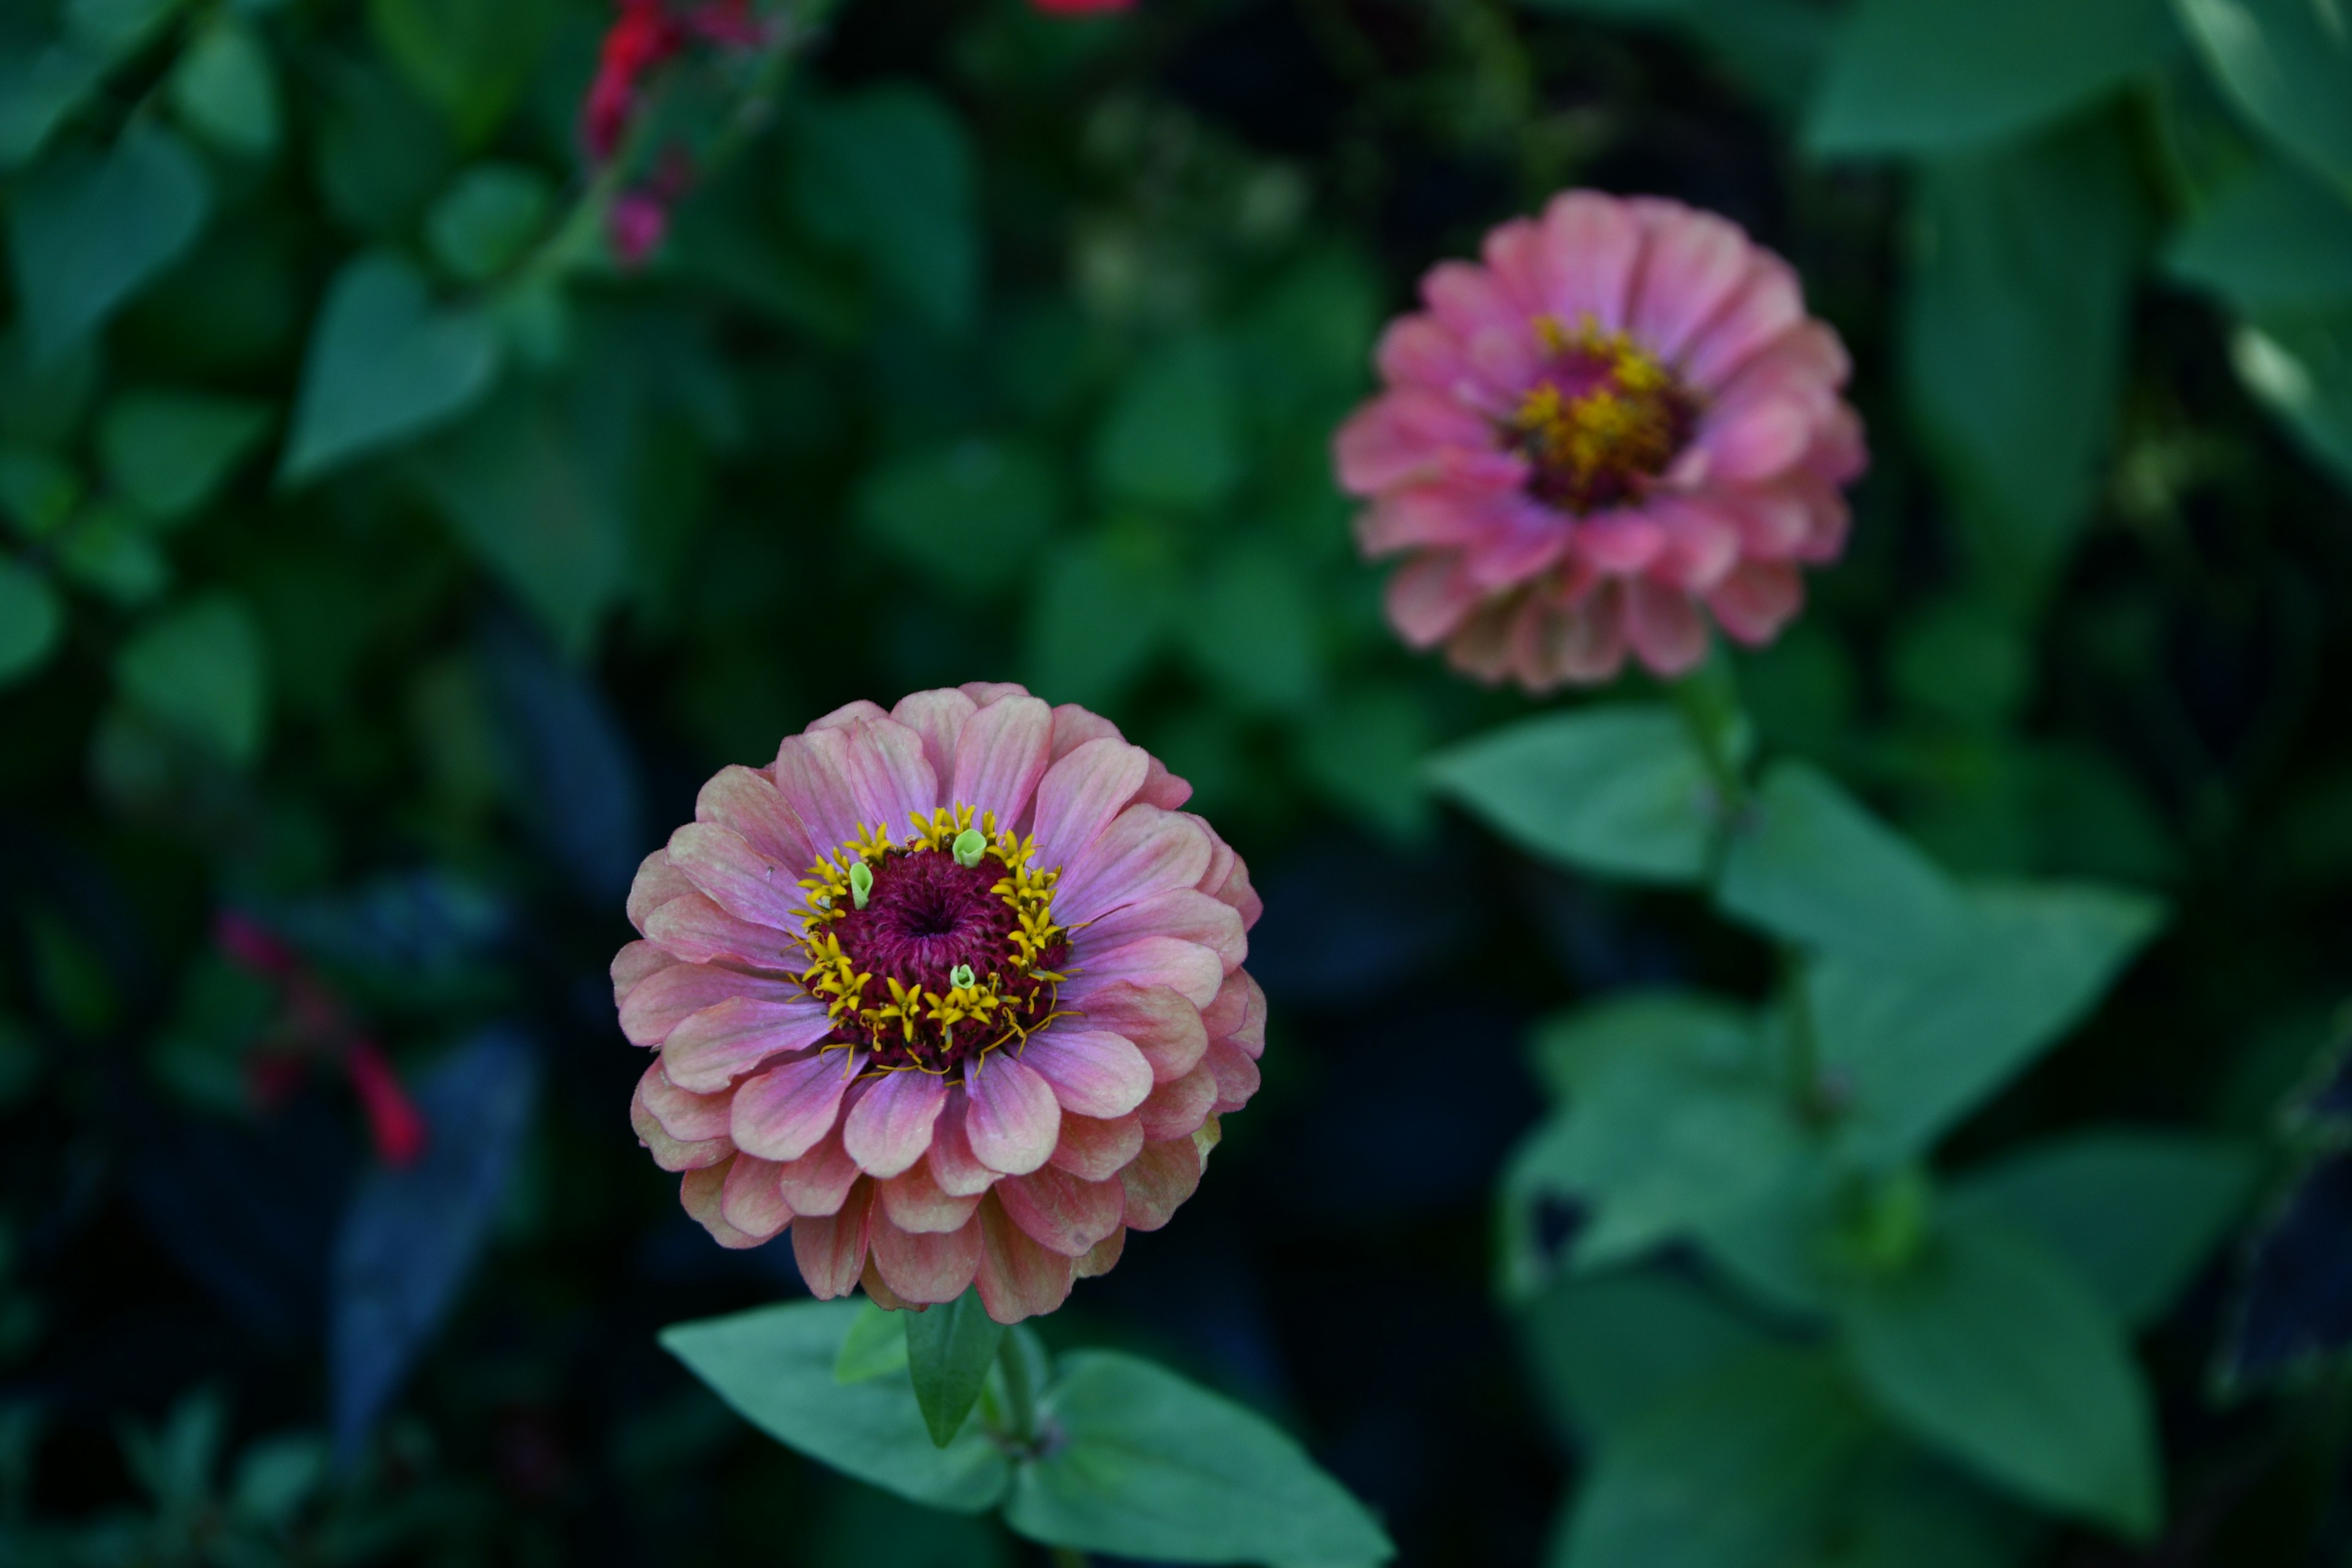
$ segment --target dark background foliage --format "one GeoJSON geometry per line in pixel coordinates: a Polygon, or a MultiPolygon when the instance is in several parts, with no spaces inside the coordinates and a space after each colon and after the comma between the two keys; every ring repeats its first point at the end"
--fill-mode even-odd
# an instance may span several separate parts
{"type": "MultiPolygon", "coordinates": [[[[629,874],[709,775],[845,700],[984,677],[1105,710],[1190,779],[1266,896],[1250,961],[1273,1002],[1265,1081],[1195,1201],[1047,1326],[1055,1342],[1135,1344],[1276,1415],[1387,1519],[1408,1563],[1536,1561],[1576,1468],[1491,1285],[1490,1187],[1541,1099],[1521,1057],[1528,1020],[1579,996],[1670,978],[1760,991],[1769,957],[1679,900],[1531,867],[1423,796],[1414,766],[1430,746],[1522,710],[1394,647],[1328,475],[1328,432],[1369,386],[1369,347],[1423,268],[1567,184],[1666,194],[1725,212],[1791,259],[1851,347],[1874,449],[1852,549],[1779,647],[1735,664],[1765,743],[1828,765],[1958,871],[2099,876],[2162,891],[2175,918],[2091,1026],[1963,1130],[1964,1153],[2097,1118],[2267,1132],[2342,1001],[2352,837],[2346,310],[2352,268],[2282,280],[2208,221],[2245,171],[2282,170],[2296,235],[2350,223],[2292,140],[2275,152],[2158,5],[2159,43],[2052,86],[2017,56],[1996,73],[2021,100],[1934,122],[1856,98],[1855,17],[1794,0],[1513,8],[1484,0],[1234,0],[1062,20],[1012,4],[849,0],[780,85],[706,57],[665,79],[648,132],[604,186],[583,172],[575,119],[606,15],[583,0],[82,1],[12,15],[0,39],[0,139],[13,264],[0,354],[0,1529],[28,1561],[979,1563],[1034,1550],[837,1479],[749,1432],[654,1346],[661,1324],[799,1291],[787,1248],[728,1255],[706,1240],[625,1130],[634,1074],[604,980],[629,874]],[[650,266],[613,266],[595,226],[611,181],[647,179],[667,144],[692,148],[693,184],[650,266]],[[401,1134],[386,1061],[432,1129],[421,1161],[392,1168],[401,1134]],[[349,306],[357,256],[404,280],[349,306]]],[[[2225,1257],[2145,1344],[2163,1393],[2172,1526],[2137,1555],[2084,1534],[2053,1541],[2051,1563],[2305,1564],[2352,1551],[2331,1381],[2217,1400],[2208,1373],[2239,1301],[2225,1257]]],[[[2303,1332],[2330,1281],[2293,1268],[2260,1307],[2303,1332]]]]}

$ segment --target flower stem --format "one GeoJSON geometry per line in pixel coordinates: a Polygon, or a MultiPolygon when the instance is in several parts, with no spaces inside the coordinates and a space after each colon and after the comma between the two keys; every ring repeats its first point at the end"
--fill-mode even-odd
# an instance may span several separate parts
{"type": "Polygon", "coordinates": [[[1004,1416],[1015,1441],[1025,1447],[1034,1444],[1038,1436],[1036,1394],[1016,1335],[1010,1332],[1003,1334],[998,1355],[1004,1394],[1004,1416]]]}
{"type": "Polygon", "coordinates": [[[1802,953],[1796,947],[1782,943],[1779,949],[1788,1042],[1788,1066],[1790,1092],[1800,1115],[1809,1120],[1820,1117],[1828,1109],[1822,1090],[1818,1035],[1808,992],[1802,953]]]}

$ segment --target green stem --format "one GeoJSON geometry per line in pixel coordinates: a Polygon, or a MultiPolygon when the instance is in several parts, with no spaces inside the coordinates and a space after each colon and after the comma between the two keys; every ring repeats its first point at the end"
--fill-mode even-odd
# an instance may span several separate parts
{"type": "Polygon", "coordinates": [[[1794,946],[1783,944],[1779,948],[1788,1040],[1788,1065],[1790,1092],[1801,1116],[1817,1118],[1826,1110],[1822,1090],[1818,1035],[1806,986],[1803,956],[1794,946]]]}
{"type": "Polygon", "coordinates": [[[1024,1447],[1034,1443],[1037,1436],[1036,1394],[1016,1336],[1009,1331],[1003,1338],[998,1355],[1004,1394],[1004,1417],[1013,1438],[1024,1447]]]}

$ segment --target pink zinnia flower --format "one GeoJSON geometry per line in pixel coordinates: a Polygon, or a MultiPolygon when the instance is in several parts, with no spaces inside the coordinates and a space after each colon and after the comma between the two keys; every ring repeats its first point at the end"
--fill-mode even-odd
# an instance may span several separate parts
{"type": "Polygon", "coordinates": [[[771,768],[727,767],[702,789],[696,817],[641,866],[627,908],[643,937],[619,952],[612,969],[624,1033],[658,1053],[631,1107],[635,1129],[662,1168],[684,1173],[683,1204],[724,1246],[753,1247],[789,1227],[803,1280],[820,1299],[856,1287],[889,1307],[949,1302],[975,1282],[991,1316],[1007,1323],[1056,1308],[1077,1279],[1110,1268],[1129,1229],[1158,1229],[1196,1186],[1223,1113],[1242,1107],[1257,1088],[1264,995],[1240,966],[1260,907],[1240,859],[1202,819],[1179,811],[1191,788],[1101,718],[1072,705],[1053,709],[1015,685],[978,684],[908,695],[891,711],[856,701],[784,740],[771,768]]]}
{"type": "Polygon", "coordinates": [[[1801,563],[1835,559],[1849,525],[1841,487],[1867,464],[1859,418],[1840,395],[1850,364],[1835,331],[1805,314],[1796,273],[1727,220],[1670,201],[1570,191],[1554,198],[1539,219],[1508,221],[1487,235],[1482,265],[1440,263],[1422,281],[1427,310],[1391,322],[1376,353],[1386,388],[1339,429],[1334,446],[1341,487],[1372,503],[1358,519],[1359,542],[1369,556],[1411,555],[1388,586],[1390,619],[1414,647],[1445,644],[1455,666],[1486,681],[1513,677],[1531,691],[1613,677],[1630,649],[1659,675],[1682,674],[1706,657],[1706,610],[1735,638],[1767,643],[1801,605],[1801,563]]]}

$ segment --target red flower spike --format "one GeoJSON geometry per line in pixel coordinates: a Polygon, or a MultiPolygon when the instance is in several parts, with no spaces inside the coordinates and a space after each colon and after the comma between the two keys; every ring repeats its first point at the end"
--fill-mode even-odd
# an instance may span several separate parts
{"type": "Polygon", "coordinates": [[[385,1058],[372,1042],[359,1038],[352,1042],[344,1055],[345,1068],[366,1115],[377,1153],[385,1163],[396,1169],[411,1166],[424,1152],[427,1140],[427,1126],[385,1058]]]}

